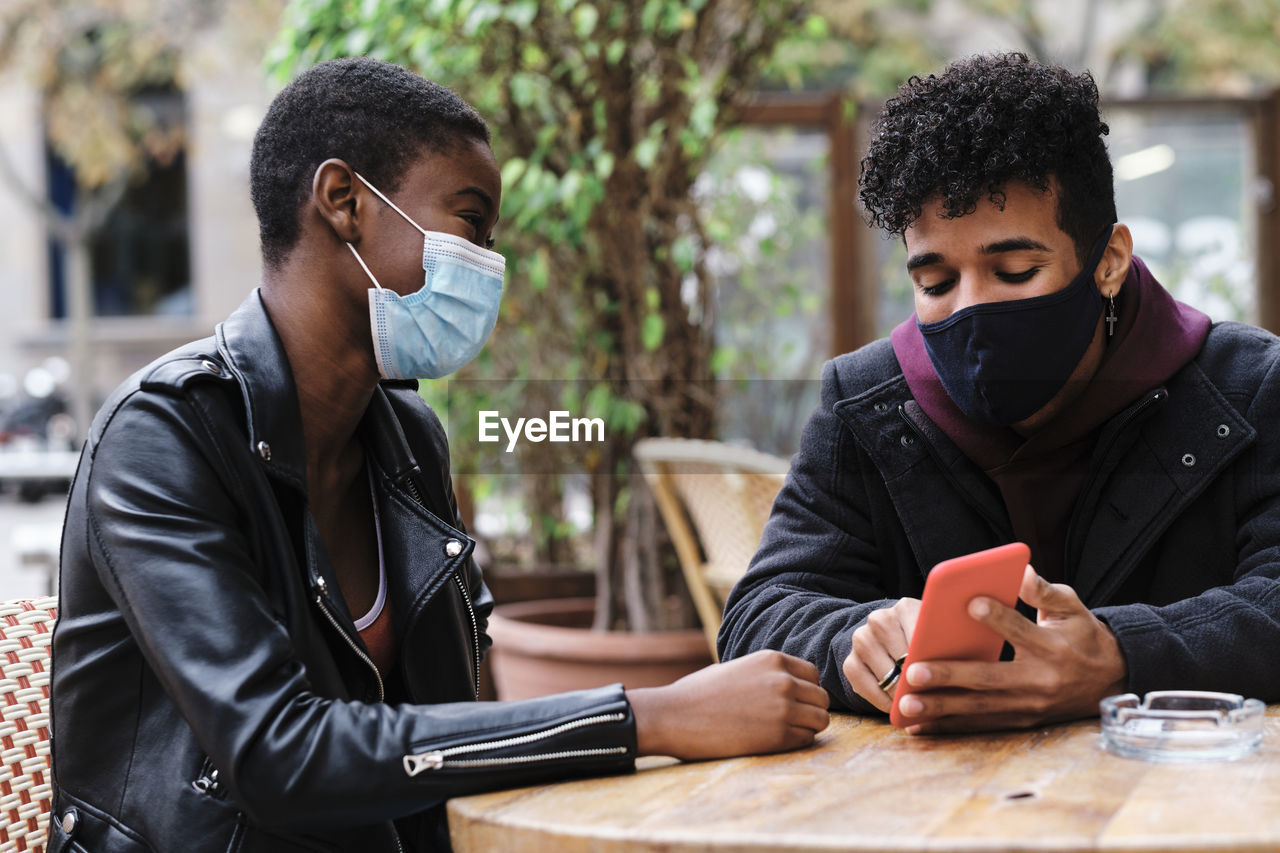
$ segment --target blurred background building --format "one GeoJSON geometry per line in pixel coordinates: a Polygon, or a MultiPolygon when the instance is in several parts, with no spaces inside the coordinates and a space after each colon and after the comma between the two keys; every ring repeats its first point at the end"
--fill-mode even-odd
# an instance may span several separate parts
{"type": "MultiPolygon", "coordinates": [[[[37,206],[46,205],[66,215],[86,206],[75,169],[50,137],[50,118],[39,80],[49,72],[32,59],[0,68],[0,143],[8,168],[0,169],[0,258],[0,397],[24,394],[27,373],[49,366],[62,394],[85,387],[93,404],[131,372],[172,347],[206,334],[257,284],[260,274],[256,224],[247,193],[248,161],[253,134],[272,93],[261,62],[263,36],[250,21],[222,18],[192,31],[172,79],[140,83],[130,97],[174,127],[175,148],[162,158],[143,153],[138,164],[110,151],[105,168],[119,171],[124,184],[98,230],[89,238],[90,306],[88,374],[70,377],[62,366],[71,356],[69,258],[37,206]]],[[[34,26],[29,38],[45,37],[61,18],[70,27],[76,4],[51,4],[44,11],[52,19],[34,26]]],[[[138,15],[149,11],[138,3],[138,15]]]]}

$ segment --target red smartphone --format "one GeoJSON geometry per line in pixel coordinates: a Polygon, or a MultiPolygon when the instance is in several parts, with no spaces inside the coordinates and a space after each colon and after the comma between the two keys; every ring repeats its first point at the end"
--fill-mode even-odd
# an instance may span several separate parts
{"type": "Polygon", "coordinates": [[[890,723],[899,728],[923,722],[919,717],[904,718],[898,712],[898,702],[913,691],[905,677],[905,671],[913,662],[939,660],[998,661],[1004,641],[1000,635],[972,618],[968,613],[968,605],[975,597],[986,596],[1013,608],[1016,604],[1022,578],[1030,557],[1028,545],[1017,542],[940,562],[927,577],[916,624],[903,668],[903,675],[897,683],[890,712],[890,723]]]}

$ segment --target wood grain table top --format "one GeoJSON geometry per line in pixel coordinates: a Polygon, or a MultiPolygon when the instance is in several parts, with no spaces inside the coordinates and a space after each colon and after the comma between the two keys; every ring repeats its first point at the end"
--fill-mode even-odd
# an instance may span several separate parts
{"type": "Polygon", "coordinates": [[[456,853],[553,853],[643,851],[674,853],[717,851],[1081,851],[1280,851],[1280,707],[1270,706],[1259,751],[1236,761],[1160,764],[1119,757],[1101,749],[1097,718],[1022,732],[944,737],[911,737],[876,718],[837,714],[812,747],[785,754],[696,763],[657,758],[641,759],[634,774],[476,795],[449,801],[449,823],[456,853]]]}

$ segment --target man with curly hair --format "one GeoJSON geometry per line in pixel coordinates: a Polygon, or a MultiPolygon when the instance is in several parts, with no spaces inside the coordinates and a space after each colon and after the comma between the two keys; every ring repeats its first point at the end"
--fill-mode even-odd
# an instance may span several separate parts
{"type": "Polygon", "coordinates": [[[916,662],[900,675],[914,688],[897,706],[913,734],[1018,727],[1097,714],[1099,699],[1117,692],[1183,688],[1233,692],[1280,700],[1280,660],[1258,651],[1280,645],[1280,443],[1269,428],[1280,416],[1280,389],[1269,379],[1280,362],[1280,340],[1261,330],[1238,323],[1217,323],[1169,296],[1133,251],[1130,231],[1117,221],[1112,175],[1093,78],[1009,54],[968,58],[935,76],[910,78],[882,110],[862,165],[861,197],[871,222],[904,240],[916,311],[886,339],[830,361],[823,370],[821,402],[809,422],[751,568],[729,598],[719,642],[723,659],[764,647],[785,650],[816,663],[835,704],[858,711],[889,710],[895,677],[913,632],[925,576],[940,561],[1020,539],[1032,548],[1020,595],[1029,617],[982,596],[969,603],[969,613],[1008,641],[1002,662],[916,662]]]}

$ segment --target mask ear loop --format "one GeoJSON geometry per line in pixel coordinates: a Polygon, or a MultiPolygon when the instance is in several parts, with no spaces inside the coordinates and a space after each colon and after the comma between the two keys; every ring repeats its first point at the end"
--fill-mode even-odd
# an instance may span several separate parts
{"type": "MultiPolygon", "coordinates": [[[[392,201],[357,172],[352,173],[371,191],[413,226],[423,234],[424,238],[428,236],[428,232],[419,225],[392,201]]],[[[353,245],[349,243],[346,244],[377,289],[384,289],[378,281],[353,245]]]]}
{"type": "Polygon", "coordinates": [[[358,173],[353,171],[353,174],[369,189],[407,221],[425,237],[429,236],[427,231],[419,225],[393,202],[386,196],[358,173]]]}
{"type": "Polygon", "coordinates": [[[353,245],[349,243],[345,243],[377,289],[381,290],[384,289],[380,284],[353,245]]]}

